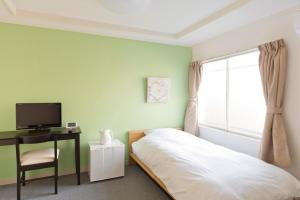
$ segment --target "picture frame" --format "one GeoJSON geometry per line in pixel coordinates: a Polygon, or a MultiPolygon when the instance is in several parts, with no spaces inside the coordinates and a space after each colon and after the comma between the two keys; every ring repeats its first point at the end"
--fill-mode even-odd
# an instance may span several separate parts
{"type": "Polygon", "coordinates": [[[147,80],[147,103],[168,103],[169,97],[170,83],[170,79],[165,77],[148,77],[147,80]]]}

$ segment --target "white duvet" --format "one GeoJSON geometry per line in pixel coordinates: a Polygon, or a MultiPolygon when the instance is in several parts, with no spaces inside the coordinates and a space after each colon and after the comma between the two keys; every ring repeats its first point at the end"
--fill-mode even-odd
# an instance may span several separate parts
{"type": "Polygon", "coordinates": [[[136,142],[132,144],[133,151],[163,182],[167,188],[169,193],[177,200],[285,200],[300,196],[300,185],[296,178],[295,178],[287,172],[275,166],[266,163],[256,158],[221,147],[187,133],[173,129],[163,129],[161,130],[152,132],[136,142]]]}

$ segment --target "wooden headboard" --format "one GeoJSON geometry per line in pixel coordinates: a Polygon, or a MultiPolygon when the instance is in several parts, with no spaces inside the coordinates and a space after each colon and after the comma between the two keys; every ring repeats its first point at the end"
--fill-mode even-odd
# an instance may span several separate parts
{"type": "Polygon", "coordinates": [[[130,156],[132,152],[132,143],[136,141],[145,136],[144,131],[146,130],[137,130],[135,131],[129,131],[128,134],[128,155],[130,156]]]}

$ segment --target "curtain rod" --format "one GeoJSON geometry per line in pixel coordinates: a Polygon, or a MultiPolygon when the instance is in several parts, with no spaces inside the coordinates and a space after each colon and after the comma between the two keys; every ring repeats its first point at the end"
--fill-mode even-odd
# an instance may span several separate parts
{"type": "Polygon", "coordinates": [[[241,55],[246,53],[250,53],[255,51],[259,51],[258,50],[257,46],[256,48],[249,49],[240,51],[236,51],[232,53],[221,56],[216,57],[203,60],[201,63],[204,64],[210,62],[216,61],[224,59],[235,56],[241,55]]]}
{"type": "MultiPolygon", "coordinates": [[[[221,56],[220,56],[206,59],[202,61],[199,61],[203,64],[210,62],[219,60],[228,58],[233,56],[237,56],[242,54],[249,53],[256,51],[258,51],[258,47],[254,47],[256,48],[247,49],[247,50],[236,51],[232,53],[221,56]]],[[[280,38],[272,41],[271,42],[279,40],[283,40],[284,39],[280,38]]],[[[267,42],[263,44],[269,43],[270,42],[267,42]]]]}

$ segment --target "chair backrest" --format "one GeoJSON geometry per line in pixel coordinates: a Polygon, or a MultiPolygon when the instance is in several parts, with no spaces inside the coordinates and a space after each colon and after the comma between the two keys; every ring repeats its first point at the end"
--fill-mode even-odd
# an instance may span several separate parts
{"type": "Polygon", "coordinates": [[[20,144],[29,144],[42,143],[52,141],[54,142],[54,148],[55,158],[55,162],[57,162],[57,138],[56,136],[49,133],[31,133],[27,134],[21,135],[17,137],[16,146],[16,153],[17,165],[20,166],[20,144]]]}

